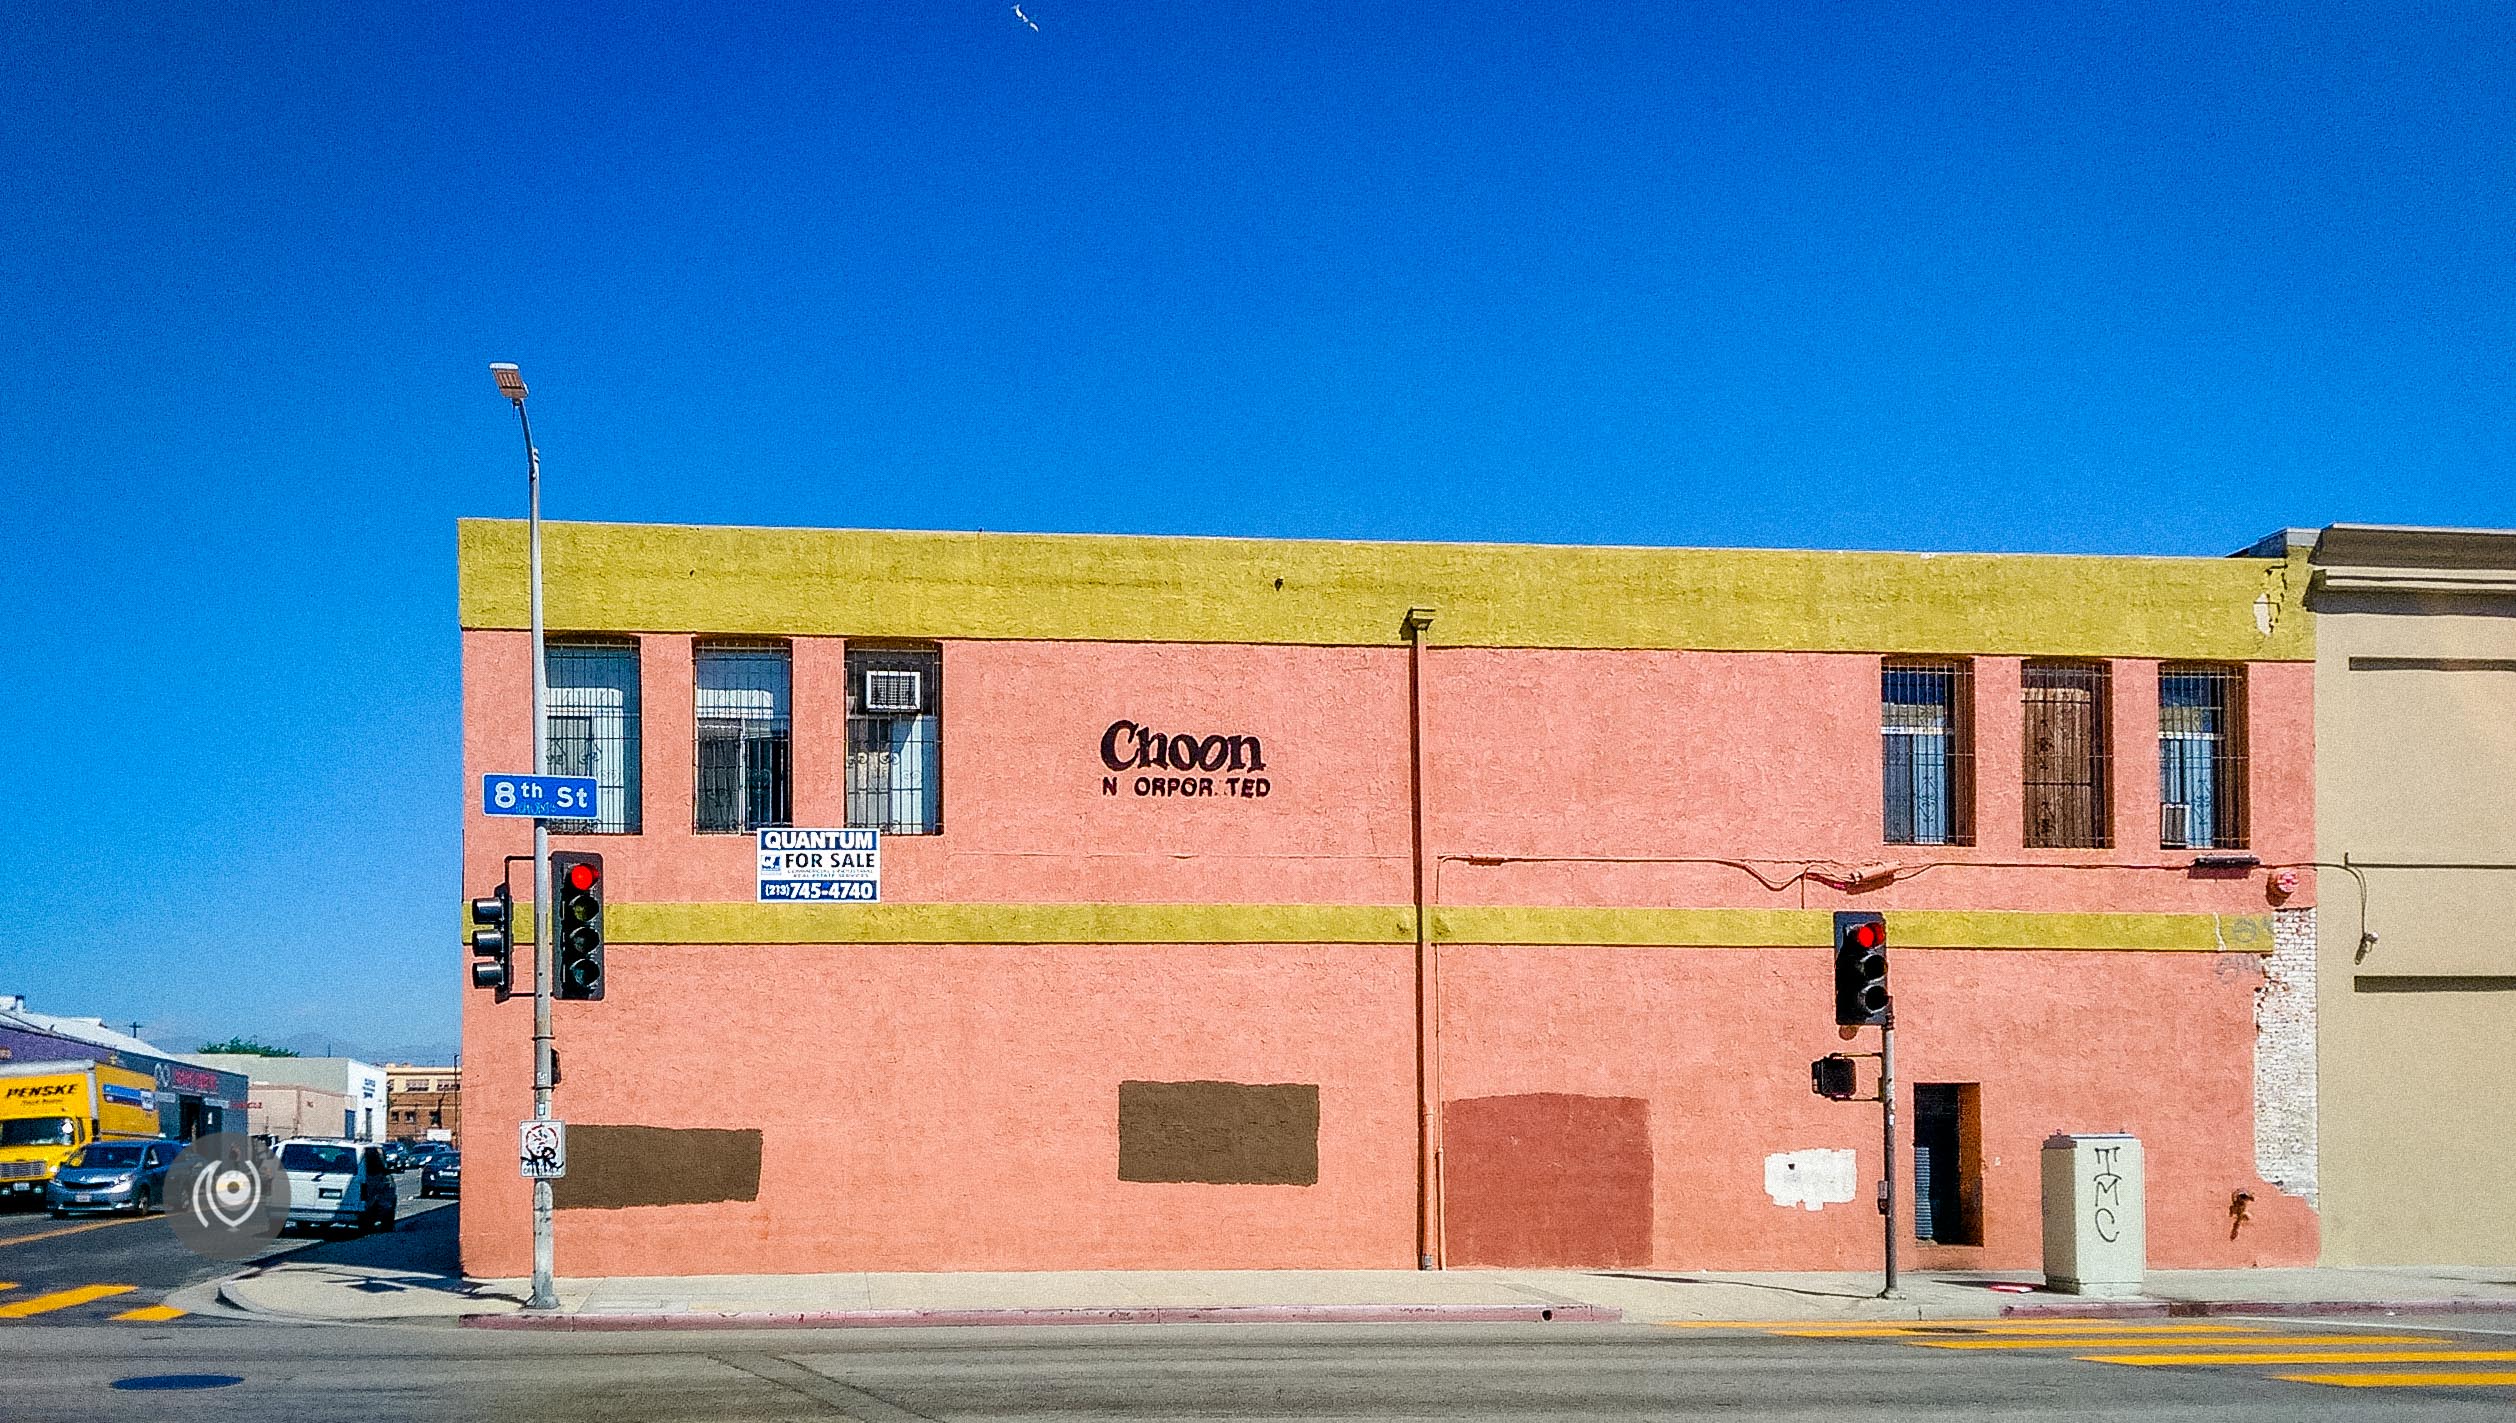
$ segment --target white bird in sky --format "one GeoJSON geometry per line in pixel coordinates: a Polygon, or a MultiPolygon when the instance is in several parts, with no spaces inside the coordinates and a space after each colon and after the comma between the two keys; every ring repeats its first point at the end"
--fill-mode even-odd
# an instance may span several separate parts
{"type": "Polygon", "coordinates": [[[1040,32],[1040,27],[1024,11],[1018,3],[1011,7],[1014,15],[1034,32],[1040,32]]]}

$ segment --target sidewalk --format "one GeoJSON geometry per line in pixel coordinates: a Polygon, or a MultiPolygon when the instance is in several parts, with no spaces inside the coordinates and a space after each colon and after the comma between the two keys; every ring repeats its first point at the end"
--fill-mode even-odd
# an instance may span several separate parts
{"type": "Polygon", "coordinates": [[[492,1328],[592,1329],[1129,1323],[1400,1322],[1700,1323],[1720,1321],[1969,1319],[2007,1315],[2328,1314],[2516,1310],[2516,1269],[2313,1269],[2152,1273],[2144,1299],[2091,1299],[2043,1292],[2034,1273],[1908,1275],[1902,1300],[1880,1300],[1876,1274],[1497,1270],[952,1273],[561,1279],[556,1312],[524,1313],[522,1280],[467,1281],[382,1262],[289,1257],[220,1283],[219,1298],[241,1311],[300,1320],[442,1322],[492,1328]]]}

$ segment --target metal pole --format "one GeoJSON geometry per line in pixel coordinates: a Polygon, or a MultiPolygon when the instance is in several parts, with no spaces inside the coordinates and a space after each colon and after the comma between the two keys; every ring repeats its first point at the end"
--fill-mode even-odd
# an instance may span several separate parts
{"type": "Polygon", "coordinates": [[[1409,679],[1411,835],[1415,941],[1418,1152],[1418,1238],[1419,1270],[1444,1269],[1441,1184],[1440,1086],[1438,1048],[1438,949],[1430,940],[1426,866],[1422,709],[1424,636],[1433,616],[1431,609],[1409,608],[1404,625],[1410,641],[1409,679]]]}
{"type": "Polygon", "coordinates": [[[1896,1093],[1894,1064],[1895,1022],[1891,1000],[1882,1029],[1880,1095],[1883,1123],[1883,1173],[1880,1196],[1884,1231],[1884,1285],[1880,1299],[1901,1299],[1898,1270],[1896,1093]]]}
{"type": "MultiPolygon", "coordinates": [[[[551,1116],[552,1072],[552,909],[548,828],[543,818],[534,819],[534,1119],[547,1121],[551,1116]]],[[[539,512],[539,461],[522,398],[515,401],[528,454],[528,526],[532,663],[532,716],[533,762],[536,776],[549,775],[547,724],[548,689],[543,611],[542,551],[539,512]]],[[[527,1308],[546,1311],[557,1307],[554,1285],[553,1188],[548,1178],[533,1181],[533,1279],[527,1308]]]]}

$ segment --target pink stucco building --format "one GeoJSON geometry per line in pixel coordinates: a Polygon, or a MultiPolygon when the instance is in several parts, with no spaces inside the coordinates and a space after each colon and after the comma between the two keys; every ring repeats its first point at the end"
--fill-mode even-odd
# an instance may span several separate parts
{"type": "MultiPolygon", "coordinates": [[[[605,821],[553,839],[606,857],[610,937],[605,1001],[558,1005],[573,1164],[556,1222],[564,1275],[862,1270],[1540,1265],[1823,1270],[1875,1262],[1876,1110],[1812,1097],[1809,1060],[1842,1047],[1831,1012],[1831,911],[1866,907],[1888,916],[1907,1135],[1896,1163],[1919,1265],[2021,1267],[2038,1258],[2037,1145],[2053,1131],[2133,1131],[2146,1141],[2151,1262],[2162,1269],[2312,1261],[2311,1145],[2284,1134],[2277,1085],[2312,1071],[2312,1031],[2275,1030],[2289,962],[2312,949],[2312,638],[2286,561],[1390,545],[562,525],[548,530],[555,768],[602,780],[605,821]],[[881,830],[874,902],[767,902],[758,888],[759,826],[881,830]],[[1778,1161],[1853,1184],[1777,1193],[1778,1161]]],[[[461,526],[465,776],[531,766],[521,527],[461,526]]],[[[481,1124],[530,1115],[530,1003],[467,999],[463,1094],[481,1124]]],[[[466,1184],[465,1269],[519,1275],[529,1260],[525,1183],[493,1168],[466,1184]]],[[[463,891],[485,893],[530,834],[466,798],[463,891]]]]}

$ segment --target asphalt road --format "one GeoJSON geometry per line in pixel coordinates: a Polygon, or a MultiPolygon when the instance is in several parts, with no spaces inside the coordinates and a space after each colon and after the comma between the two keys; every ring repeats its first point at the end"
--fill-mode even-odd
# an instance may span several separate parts
{"type": "MultiPolygon", "coordinates": [[[[164,1216],[79,1216],[56,1221],[41,1209],[0,1212],[0,1329],[67,1323],[161,1324],[167,1322],[165,1297],[174,1291],[215,1280],[243,1268],[240,1264],[210,1260],[193,1253],[177,1239],[164,1216]]],[[[452,1203],[417,1199],[418,1175],[414,1171],[399,1178],[402,1220],[452,1203]]],[[[321,1237],[285,1237],[270,1253],[279,1255],[321,1244],[321,1237]]],[[[0,1420],[9,1419],[5,1395],[0,1395],[0,1420]]]]}
{"type": "MultiPolygon", "coordinates": [[[[293,1326],[253,1323],[137,1330],[91,1325],[0,1330],[0,1415],[30,1423],[96,1419],[466,1420],[644,1420],[949,1420],[1197,1419],[1512,1420],[1674,1419],[1716,1415],[1820,1421],[2087,1417],[2251,1423],[2384,1419],[2504,1422],[2516,1413],[2516,1389],[2446,1385],[2361,1389],[2282,1380],[2283,1366],[2242,1364],[2141,1366],[2080,1361],[2084,1347],[1954,1350],[1896,1338],[1791,1338],[1763,1332],[1590,1325],[1069,1328],[564,1335],[398,1327],[293,1326]],[[146,1385],[167,1375],[208,1375],[211,1386],[168,1391],[146,1385]]],[[[2432,1334],[2453,1351],[2515,1352],[2516,1320],[2458,1322],[2509,1333],[2459,1335],[2422,1326],[2282,1322],[2273,1329],[2298,1340],[2340,1333],[2432,1334]]],[[[2516,1367],[2498,1363],[2422,1366],[2428,1372],[2516,1367]]]]}

